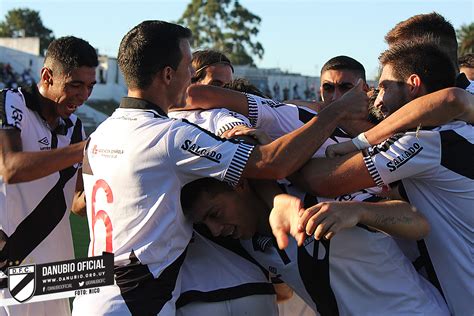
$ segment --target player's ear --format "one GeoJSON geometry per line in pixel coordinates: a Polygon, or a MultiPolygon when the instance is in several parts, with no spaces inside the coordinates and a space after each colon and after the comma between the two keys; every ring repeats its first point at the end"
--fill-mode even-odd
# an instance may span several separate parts
{"type": "Polygon", "coordinates": [[[163,70],[160,71],[161,75],[161,78],[167,85],[170,84],[171,80],[173,79],[174,71],[170,66],[166,66],[163,70]]]}

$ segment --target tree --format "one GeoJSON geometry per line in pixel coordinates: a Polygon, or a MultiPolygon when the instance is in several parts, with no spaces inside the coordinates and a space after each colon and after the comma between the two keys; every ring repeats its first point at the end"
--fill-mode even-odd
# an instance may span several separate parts
{"type": "Polygon", "coordinates": [[[262,58],[264,51],[263,46],[253,38],[259,33],[259,26],[262,18],[255,15],[242,6],[237,0],[192,0],[179,20],[178,23],[188,27],[193,31],[193,46],[197,48],[210,48],[218,50],[225,53],[235,65],[254,65],[253,55],[262,58]]]}
{"type": "Polygon", "coordinates": [[[459,45],[459,55],[462,56],[468,53],[474,53],[474,23],[472,23],[468,25],[462,25],[460,29],[457,30],[457,37],[459,45]]]}
{"type": "Polygon", "coordinates": [[[36,11],[24,8],[9,10],[5,17],[5,21],[0,22],[0,37],[39,37],[40,41],[40,51],[44,52],[47,48],[50,42],[55,39],[52,31],[44,26],[37,10],[36,11]]]}

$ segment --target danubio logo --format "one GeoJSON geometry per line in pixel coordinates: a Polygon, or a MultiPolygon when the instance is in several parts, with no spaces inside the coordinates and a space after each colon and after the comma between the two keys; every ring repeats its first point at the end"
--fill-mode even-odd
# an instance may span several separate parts
{"type": "Polygon", "coordinates": [[[202,148],[202,147],[194,143],[190,140],[185,140],[181,147],[182,149],[187,151],[192,154],[208,159],[214,162],[220,163],[221,157],[222,159],[222,154],[218,153],[215,151],[210,150],[206,148],[202,148]]]}
{"type": "Polygon", "coordinates": [[[423,148],[420,144],[416,143],[414,143],[414,144],[404,151],[404,153],[396,157],[386,164],[386,165],[389,169],[390,173],[398,169],[399,168],[408,161],[419,153],[423,148]]]}

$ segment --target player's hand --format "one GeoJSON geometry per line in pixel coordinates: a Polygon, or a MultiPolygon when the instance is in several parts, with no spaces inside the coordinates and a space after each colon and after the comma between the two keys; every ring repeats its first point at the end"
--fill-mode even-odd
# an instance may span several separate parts
{"type": "Polygon", "coordinates": [[[368,116],[368,109],[369,99],[367,95],[367,86],[365,82],[361,79],[359,79],[356,85],[346,93],[337,100],[328,105],[325,110],[331,108],[336,111],[343,113],[343,119],[350,120],[366,120],[368,116]]]}
{"type": "Polygon", "coordinates": [[[358,151],[358,150],[352,141],[345,141],[347,142],[343,142],[335,144],[329,145],[326,149],[325,153],[327,158],[334,158],[340,156],[342,156],[349,153],[358,151]]]}
{"type": "Polygon", "coordinates": [[[284,250],[288,245],[288,234],[291,234],[296,240],[299,246],[302,245],[305,238],[306,237],[304,232],[298,231],[298,226],[300,215],[304,210],[302,201],[296,197],[286,194],[280,194],[275,196],[272,210],[269,217],[269,221],[272,229],[272,232],[276,239],[279,248],[284,250]]]}
{"type": "Polygon", "coordinates": [[[242,125],[235,127],[227,133],[226,137],[228,138],[232,137],[241,136],[248,136],[252,137],[258,141],[261,145],[265,145],[272,142],[272,140],[263,130],[259,129],[252,128],[242,125]]]}
{"type": "Polygon", "coordinates": [[[342,229],[353,227],[358,224],[361,218],[363,209],[358,202],[335,202],[325,202],[319,203],[305,210],[299,220],[298,230],[304,232],[308,235],[314,235],[316,240],[320,240],[321,238],[330,239],[342,229]]]}

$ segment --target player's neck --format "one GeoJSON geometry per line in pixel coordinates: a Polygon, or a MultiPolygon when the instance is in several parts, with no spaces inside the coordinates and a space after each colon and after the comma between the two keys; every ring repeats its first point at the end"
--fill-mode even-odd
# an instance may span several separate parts
{"type": "Polygon", "coordinates": [[[171,103],[169,103],[166,97],[166,95],[158,93],[155,92],[157,91],[152,91],[149,89],[142,90],[140,89],[129,89],[128,92],[128,97],[137,98],[145,100],[159,107],[163,112],[168,113],[169,106],[166,106],[171,103]]]}
{"type": "Polygon", "coordinates": [[[39,99],[39,113],[42,118],[46,121],[51,129],[55,129],[59,123],[59,116],[57,112],[56,108],[58,104],[52,100],[47,96],[47,91],[40,85],[37,86],[39,91],[38,95],[39,99]]]}

